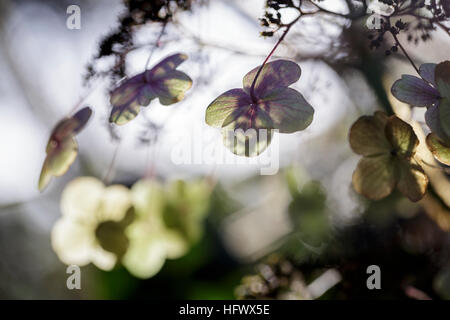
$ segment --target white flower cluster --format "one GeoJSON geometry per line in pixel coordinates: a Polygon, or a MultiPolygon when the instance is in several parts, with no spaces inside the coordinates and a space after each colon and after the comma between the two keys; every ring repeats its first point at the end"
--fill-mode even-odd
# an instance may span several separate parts
{"type": "Polygon", "coordinates": [[[80,177],[69,183],[63,192],[61,202],[62,217],[54,226],[52,233],[52,247],[62,262],[82,266],[92,263],[102,270],[111,270],[120,261],[135,277],[148,278],[159,272],[166,259],[176,259],[186,254],[192,244],[201,237],[203,229],[203,221],[209,207],[210,187],[205,181],[197,181],[193,182],[177,181],[164,185],[152,180],[140,180],[130,189],[120,185],[105,186],[101,181],[92,177],[80,177]]]}

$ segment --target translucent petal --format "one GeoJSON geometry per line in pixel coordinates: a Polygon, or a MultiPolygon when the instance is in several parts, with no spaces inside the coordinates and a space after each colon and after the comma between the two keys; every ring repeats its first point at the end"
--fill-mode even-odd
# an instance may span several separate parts
{"type": "Polygon", "coordinates": [[[422,79],[414,76],[408,75],[403,75],[401,79],[396,81],[393,85],[391,90],[393,95],[399,100],[413,106],[429,107],[438,102],[440,97],[439,92],[428,83],[422,79]]]}
{"type": "Polygon", "coordinates": [[[397,182],[397,178],[395,158],[390,155],[381,155],[383,156],[369,157],[363,157],[360,161],[355,171],[354,171],[352,179],[354,188],[357,192],[372,200],[379,200],[389,195],[395,187],[397,182]]]}
{"type": "Polygon", "coordinates": [[[428,147],[438,161],[442,163],[450,166],[450,145],[446,145],[441,141],[439,139],[435,134],[432,133],[427,136],[426,142],[428,147]]]}
{"type": "Polygon", "coordinates": [[[385,129],[388,119],[388,118],[383,112],[376,112],[374,116],[362,116],[353,124],[350,130],[349,137],[350,146],[355,153],[365,156],[369,156],[378,155],[390,152],[391,146],[385,135],[385,129]]]}
{"type": "Polygon", "coordinates": [[[258,107],[266,112],[271,120],[273,127],[279,129],[280,133],[291,133],[305,129],[310,125],[313,119],[314,111],[312,107],[299,92],[291,88],[278,88],[273,90],[268,94],[262,97],[258,103],[258,107]]]}
{"type": "Polygon", "coordinates": [[[389,119],[387,124],[385,128],[385,134],[387,138],[393,147],[392,151],[401,154],[406,157],[412,157],[414,154],[419,142],[414,132],[412,127],[407,123],[403,121],[399,118],[395,116],[389,117],[389,119]]]}
{"type": "Polygon", "coordinates": [[[206,123],[211,126],[221,128],[225,120],[229,117],[231,113],[237,109],[245,108],[252,104],[251,99],[245,91],[241,89],[232,89],[218,96],[208,107],[206,111],[206,123]]]}
{"type": "Polygon", "coordinates": [[[400,163],[399,167],[400,173],[399,180],[397,186],[400,192],[414,202],[418,201],[424,196],[427,186],[428,182],[428,178],[419,164],[413,159],[410,161],[406,161],[400,158],[400,163]]]}
{"type": "Polygon", "coordinates": [[[175,69],[180,64],[188,58],[183,54],[176,54],[166,58],[152,68],[125,81],[112,92],[110,100],[112,107],[109,121],[121,125],[125,124],[136,117],[140,110],[140,106],[147,106],[154,98],[158,97],[162,105],[169,105],[175,103],[183,99],[186,91],[192,86],[192,81],[188,75],[175,69]]]}

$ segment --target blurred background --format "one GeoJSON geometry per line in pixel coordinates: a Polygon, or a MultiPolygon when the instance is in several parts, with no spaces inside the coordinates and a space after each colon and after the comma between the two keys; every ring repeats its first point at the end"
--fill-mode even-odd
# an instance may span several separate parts
{"type": "MultiPolygon", "coordinates": [[[[105,76],[86,83],[87,66],[95,62],[96,73],[110,69],[115,62],[110,56],[95,60],[102,38],[120,26],[118,18],[127,10],[122,0],[22,0],[18,1],[0,0],[0,108],[3,120],[0,129],[0,299],[123,299],[146,298],[203,299],[265,298],[288,299],[450,299],[450,180],[444,169],[438,167],[430,154],[424,155],[431,166],[424,168],[431,180],[430,190],[421,201],[413,204],[396,192],[382,201],[371,202],[356,194],[351,185],[351,176],[359,158],[348,146],[348,130],[357,117],[378,110],[392,110],[401,117],[410,119],[422,141],[427,129],[423,127],[423,110],[410,108],[392,98],[389,88],[404,73],[413,74],[414,70],[400,54],[385,57],[384,50],[370,50],[364,20],[351,22],[340,17],[323,15],[305,18],[294,26],[274,56],[297,61],[302,69],[301,79],[292,86],[302,93],[315,110],[314,121],[305,131],[287,135],[283,134],[269,147],[279,152],[280,169],[276,175],[261,177],[259,163],[220,164],[212,153],[210,163],[176,164],[173,160],[173,149],[186,141],[206,149],[212,145],[223,148],[219,130],[207,126],[204,120],[206,108],[215,97],[229,89],[241,87],[243,75],[261,63],[279,37],[262,38],[259,18],[263,15],[265,0],[225,0],[193,1],[189,10],[178,12],[166,27],[158,48],[152,48],[161,31],[161,23],[140,24],[133,32],[133,49],[125,56],[126,75],[131,76],[143,71],[150,53],[150,66],[174,52],[185,52],[190,58],[179,67],[193,79],[193,86],[183,101],[169,107],[154,102],[127,126],[113,127],[108,124],[110,82],[105,76]],[[82,267],[81,290],[68,290],[66,268],[51,247],[51,230],[61,215],[60,201],[63,188],[77,176],[110,177],[111,182],[130,186],[150,172],[157,181],[214,179],[205,220],[202,224],[203,234],[183,257],[167,261],[156,275],[148,279],[138,279],[120,265],[110,271],[103,271],[91,264],[82,267]],[[49,134],[56,123],[71,112],[80,100],[95,111],[87,127],[77,137],[79,148],[78,158],[65,175],[56,179],[40,194],[37,186],[49,134]],[[382,290],[367,290],[368,265],[377,265],[381,268],[382,290]],[[81,29],[67,29],[67,7],[74,4],[81,8],[81,29]]],[[[417,62],[439,62],[448,59],[450,41],[447,33],[440,29],[433,32],[432,40],[418,44],[403,42],[417,62]]],[[[334,11],[344,10],[340,1],[326,1],[334,11]]],[[[283,19],[291,20],[295,13],[287,12],[283,19]]]]}

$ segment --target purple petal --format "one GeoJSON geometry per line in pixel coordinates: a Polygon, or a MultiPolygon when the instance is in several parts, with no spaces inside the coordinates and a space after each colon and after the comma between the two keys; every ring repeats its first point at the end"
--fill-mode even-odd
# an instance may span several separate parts
{"type": "MultiPolygon", "coordinates": [[[[262,69],[260,74],[257,79],[254,89],[254,93],[256,97],[261,97],[274,89],[282,87],[286,87],[296,82],[300,78],[301,70],[297,63],[285,60],[276,60],[265,65],[262,69]]],[[[250,95],[251,86],[256,75],[260,67],[258,66],[248,73],[243,80],[243,86],[245,91],[250,95]]]]}
{"type": "Polygon", "coordinates": [[[175,54],[164,59],[153,68],[135,76],[125,81],[117,88],[111,94],[110,102],[113,107],[110,117],[110,121],[119,124],[124,124],[136,117],[139,112],[139,106],[147,106],[154,98],[158,97],[162,105],[170,105],[183,99],[185,93],[192,85],[192,81],[186,73],[174,69],[188,58],[183,54],[175,54]]]}
{"type": "Polygon", "coordinates": [[[74,133],[77,133],[84,128],[84,127],[90,118],[92,114],[92,110],[90,107],[86,107],[76,112],[74,116],[72,118],[76,120],[77,121],[77,125],[75,129],[74,128],[74,133]]]}
{"type": "Polygon", "coordinates": [[[440,97],[439,92],[424,80],[414,76],[408,75],[403,75],[401,79],[396,81],[392,87],[391,91],[394,96],[399,100],[414,106],[429,107],[438,102],[438,100],[440,97]]]}
{"type": "Polygon", "coordinates": [[[435,78],[435,74],[436,64],[432,63],[425,63],[427,64],[422,64],[419,69],[419,74],[420,72],[421,77],[436,87],[435,78]]]}
{"type": "Polygon", "coordinates": [[[440,123],[439,110],[439,104],[429,107],[425,114],[425,119],[426,123],[432,132],[440,139],[444,141],[447,139],[445,134],[442,128],[440,123]]]}
{"type": "Polygon", "coordinates": [[[112,110],[111,111],[109,121],[118,125],[122,125],[125,124],[135,118],[138,114],[140,110],[140,107],[136,99],[134,101],[128,104],[123,105],[119,106],[113,106],[112,110]]]}
{"type": "Polygon", "coordinates": [[[93,110],[89,107],[84,107],[84,108],[76,112],[72,117],[61,120],[55,127],[52,132],[51,137],[54,141],[58,141],[60,142],[71,136],[73,136],[82,130],[90,118],[93,110]]]}
{"type": "Polygon", "coordinates": [[[292,133],[298,131],[303,130],[309,126],[313,120],[314,110],[312,107],[299,92],[291,88],[279,88],[275,90],[272,90],[270,94],[262,98],[258,103],[258,107],[266,112],[269,116],[273,123],[274,128],[279,129],[280,133],[292,133]]]}
{"type": "Polygon", "coordinates": [[[120,86],[113,90],[111,95],[110,100],[111,105],[116,106],[120,106],[133,102],[139,94],[140,89],[145,85],[145,81],[144,72],[124,81],[120,86]]]}
{"type": "Polygon", "coordinates": [[[145,77],[147,81],[151,81],[151,79],[157,77],[161,75],[165,75],[168,71],[174,70],[182,63],[189,58],[186,54],[182,54],[178,53],[180,54],[175,54],[168,57],[164,59],[157,64],[151,69],[145,72],[145,77]]]}

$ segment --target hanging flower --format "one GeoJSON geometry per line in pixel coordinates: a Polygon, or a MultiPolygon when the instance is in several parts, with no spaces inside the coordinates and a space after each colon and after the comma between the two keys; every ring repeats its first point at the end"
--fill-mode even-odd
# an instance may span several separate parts
{"type": "Polygon", "coordinates": [[[84,127],[91,116],[92,112],[91,108],[85,107],[77,112],[71,117],[66,118],[62,120],[56,125],[51,134],[46,149],[46,157],[40,175],[38,188],[41,191],[48,185],[53,176],[61,176],[66,173],[69,168],[76,158],[78,150],[78,146],[75,137],[84,127]]]}
{"type": "Polygon", "coordinates": [[[94,177],[79,177],[69,183],[62,193],[61,204],[62,217],[54,225],[51,236],[53,248],[61,261],[67,264],[72,264],[83,266],[92,262],[99,268],[105,270],[111,270],[126,251],[128,246],[128,241],[123,230],[130,224],[133,214],[130,192],[126,187],[119,185],[105,187],[103,183],[94,177]]]}
{"type": "Polygon", "coordinates": [[[428,179],[423,170],[414,157],[419,142],[411,126],[395,116],[388,117],[384,112],[375,112],[374,116],[363,116],[354,123],[351,129],[349,138],[351,147],[355,153],[363,156],[354,172],[352,180],[355,191],[373,200],[379,200],[389,195],[395,187],[412,201],[418,201],[423,197],[428,183],[428,179]]]}
{"type": "Polygon", "coordinates": [[[132,196],[136,214],[136,220],[127,228],[126,233],[130,241],[129,247],[122,261],[125,267],[135,276],[141,278],[150,278],[160,271],[164,264],[166,259],[175,259],[185,255],[193,243],[198,240],[202,233],[204,216],[208,208],[209,190],[204,182],[189,182],[177,181],[165,187],[154,181],[146,180],[141,180],[132,187],[132,196]]]}
{"type": "Polygon", "coordinates": [[[450,151],[450,61],[446,61],[439,64],[424,64],[420,67],[419,71],[421,78],[409,75],[403,75],[401,79],[396,81],[392,87],[392,92],[395,97],[401,101],[414,106],[427,107],[425,118],[427,124],[432,132],[427,138],[427,144],[430,150],[438,160],[450,166],[450,159],[449,155],[450,151]]]}
{"type": "Polygon", "coordinates": [[[295,62],[284,60],[277,60],[264,65],[259,73],[260,66],[247,73],[243,80],[243,89],[239,88],[229,90],[219,96],[206,109],[206,123],[213,127],[221,128],[222,132],[224,145],[236,155],[251,157],[256,156],[263,152],[271,142],[271,138],[275,129],[282,133],[292,133],[306,129],[312,123],[314,110],[301,93],[289,87],[292,84],[299,80],[301,73],[300,67],[295,62]]]}
{"type": "Polygon", "coordinates": [[[165,58],[151,69],[137,75],[125,81],[112,92],[110,100],[112,107],[110,118],[110,122],[120,125],[124,124],[135,118],[140,111],[140,107],[149,105],[153,99],[158,98],[161,104],[168,105],[181,101],[183,99],[186,92],[192,85],[192,81],[186,73],[175,69],[188,58],[186,54],[175,54],[165,58]]]}

